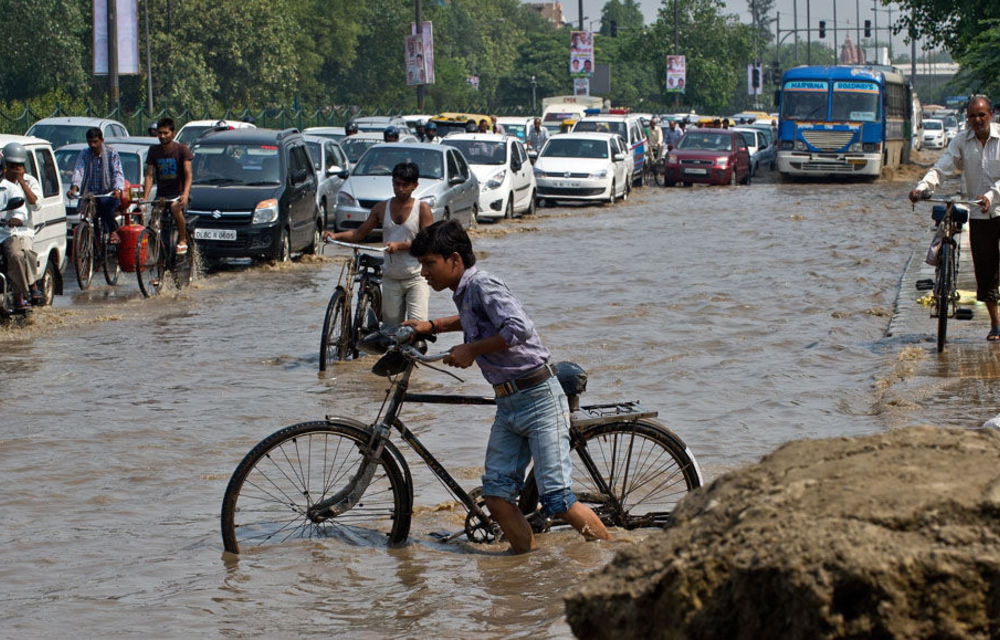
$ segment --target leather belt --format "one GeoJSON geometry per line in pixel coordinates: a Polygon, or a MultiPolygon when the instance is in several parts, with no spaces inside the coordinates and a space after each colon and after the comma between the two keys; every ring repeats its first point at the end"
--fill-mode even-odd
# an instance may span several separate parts
{"type": "Polygon", "coordinates": [[[533,387],[555,375],[555,369],[550,364],[546,363],[536,368],[531,370],[524,375],[516,379],[493,386],[497,398],[505,397],[526,389],[533,387]]]}

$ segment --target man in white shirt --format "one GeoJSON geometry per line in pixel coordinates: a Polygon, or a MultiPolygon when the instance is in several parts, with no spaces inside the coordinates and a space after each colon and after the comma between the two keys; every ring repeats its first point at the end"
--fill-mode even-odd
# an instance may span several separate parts
{"type": "Polygon", "coordinates": [[[977,299],[985,303],[991,320],[991,329],[987,340],[1000,342],[1000,320],[997,309],[998,291],[1000,284],[1000,124],[991,122],[992,105],[986,96],[973,96],[967,107],[968,128],[953,139],[939,159],[908,196],[915,203],[923,194],[931,192],[947,177],[958,171],[962,172],[963,191],[966,198],[981,200],[981,206],[970,211],[970,241],[977,284],[977,299]]]}
{"type": "Polygon", "coordinates": [[[37,279],[36,274],[37,257],[33,249],[34,231],[28,210],[37,210],[42,193],[40,186],[35,178],[25,173],[24,167],[27,160],[27,152],[21,143],[11,142],[3,147],[3,177],[0,181],[0,210],[13,198],[24,198],[25,204],[20,207],[0,214],[5,223],[0,228],[0,244],[5,260],[7,277],[14,294],[16,311],[29,311],[31,307],[29,297],[38,300],[42,293],[32,286],[37,279]]]}

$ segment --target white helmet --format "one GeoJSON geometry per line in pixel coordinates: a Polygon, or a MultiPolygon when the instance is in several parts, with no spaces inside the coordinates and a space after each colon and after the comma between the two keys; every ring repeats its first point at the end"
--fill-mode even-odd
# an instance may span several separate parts
{"type": "Polygon", "coordinates": [[[11,142],[3,147],[2,152],[3,158],[5,163],[23,164],[27,164],[27,153],[23,145],[18,142],[11,142]]]}

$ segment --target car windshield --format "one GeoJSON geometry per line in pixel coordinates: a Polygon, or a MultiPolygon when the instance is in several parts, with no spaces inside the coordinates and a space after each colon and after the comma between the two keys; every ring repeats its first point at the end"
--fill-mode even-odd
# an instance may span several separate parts
{"type": "Polygon", "coordinates": [[[567,139],[553,138],[547,142],[539,157],[566,158],[586,158],[605,159],[609,157],[607,140],[592,140],[571,138],[567,139]]]}
{"type": "Polygon", "coordinates": [[[925,120],[923,124],[926,130],[943,130],[943,123],[939,121],[931,120],[925,120]]]}
{"type": "Polygon", "coordinates": [[[509,135],[513,135],[523,141],[526,139],[526,124],[505,124],[503,125],[505,132],[509,135]]]}
{"type": "Polygon", "coordinates": [[[812,119],[825,120],[827,115],[828,92],[829,84],[824,81],[787,81],[784,86],[781,99],[782,108],[781,118],[791,120],[807,120],[812,119]]]}
{"type": "Polygon", "coordinates": [[[280,184],[280,176],[279,151],[276,145],[221,144],[201,143],[193,146],[194,159],[192,165],[192,185],[245,186],[280,184]]]}
{"type": "Polygon", "coordinates": [[[506,163],[507,156],[506,151],[506,143],[502,142],[446,139],[444,143],[460,150],[469,164],[484,165],[502,165],[506,163]]]}
{"type": "Polygon", "coordinates": [[[119,152],[120,159],[122,166],[124,177],[127,183],[132,184],[141,184],[143,181],[143,166],[142,159],[138,153],[130,152],[119,152]]]}
{"type": "Polygon", "coordinates": [[[757,141],[756,136],[754,132],[744,131],[739,131],[745,142],[748,147],[757,147],[757,141]]]}
{"type": "Polygon", "coordinates": [[[847,121],[876,122],[879,116],[879,89],[877,84],[869,82],[845,81],[835,81],[831,107],[831,121],[847,121]]]}
{"type": "Polygon", "coordinates": [[[35,124],[28,131],[26,135],[41,138],[50,142],[53,147],[60,147],[69,144],[86,142],[86,132],[92,127],[81,125],[57,124],[35,124]]]}
{"type": "Polygon", "coordinates": [[[176,136],[175,141],[181,144],[190,145],[201,135],[205,132],[213,128],[213,126],[206,125],[202,126],[185,126],[176,136]]]}
{"type": "Polygon", "coordinates": [[[441,180],[444,175],[444,155],[440,150],[405,147],[375,146],[368,150],[360,159],[352,172],[355,176],[389,176],[396,165],[403,162],[413,162],[418,166],[420,178],[441,180]]]}
{"type": "Polygon", "coordinates": [[[70,185],[73,170],[80,151],[79,149],[57,149],[54,153],[56,162],[61,175],[62,181],[64,185],[70,185]]]}
{"type": "Polygon", "coordinates": [[[732,147],[732,136],[724,133],[716,133],[692,131],[682,137],[677,146],[678,149],[710,150],[718,151],[730,151],[732,147]]]}
{"type": "Polygon", "coordinates": [[[305,131],[307,134],[325,138],[338,142],[345,138],[345,133],[340,133],[321,131],[305,131]]]}
{"type": "Polygon", "coordinates": [[[947,116],[944,120],[944,124],[946,128],[957,128],[958,126],[957,118],[953,116],[947,116]]]}
{"type": "Polygon", "coordinates": [[[592,121],[584,120],[580,120],[574,127],[574,132],[590,132],[615,133],[623,137],[623,139],[627,139],[627,126],[625,122],[592,121]]]}
{"type": "Polygon", "coordinates": [[[341,142],[341,146],[348,158],[352,163],[356,163],[368,149],[383,141],[373,138],[359,138],[354,136],[350,136],[344,138],[341,142]]]}
{"type": "MultiPolygon", "coordinates": [[[[142,159],[138,153],[118,151],[120,158],[125,179],[129,184],[141,184],[143,177],[143,166],[142,159]]],[[[63,184],[67,186],[71,184],[72,174],[81,149],[57,149],[54,153],[56,162],[63,184]]]]}

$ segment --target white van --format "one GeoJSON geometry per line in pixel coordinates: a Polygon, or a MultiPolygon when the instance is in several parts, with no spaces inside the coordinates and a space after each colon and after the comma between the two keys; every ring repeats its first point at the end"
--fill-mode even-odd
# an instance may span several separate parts
{"type": "Polygon", "coordinates": [[[46,306],[52,304],[54,295],[63,292],[63,272],[66,261],[67,232],[63,190],[58,169],[50,143],[42,138],[14,135],[0,135],[0,148],[12,142],[20,142],[28,153],[28,161],[25,166],[25,171],[37,180],[42,190],[42,197],[38,203],[38,209],[29,211],[35,232],[33,247],[38,256],[37,271],[40,277],[37,284],[44,294],[46,306]]]}
{"type": "Polygon", "coordinates": [[[634,185],[643,186],[643,171],[646,158],[647,140],[640,116],[633,114],[626,115],[620,114],[599,114],[586,116],[574,125],[573,132],[603,132],[617,134],[621,136],[630,150],[633,164],[632,178],[634,185]]]}

